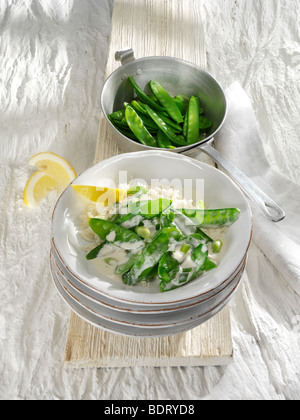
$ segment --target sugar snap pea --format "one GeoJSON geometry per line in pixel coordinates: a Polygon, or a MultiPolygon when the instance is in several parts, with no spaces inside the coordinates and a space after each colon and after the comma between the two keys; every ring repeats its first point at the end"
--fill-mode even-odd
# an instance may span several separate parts
{"type": "Polygon", "coordinates": [[[204,268],[206,260],[207,260],[208,256],[208,247],[205,245],[200,244],[191,254],[191,258],[194,263],[192,274],[190,277],[189,281],[191,281],[195,279],[200,273],[204,268]]]}
{"type": "Polygon", "coordinates": [[[145,108],[149,115],[158,126],[161,131],[163,132],[172,143],[178,146],[183,146],[187,145],[186,140],[183,135],[178,135],[169,127],[168,126],[156,112],[147,105],[144,105],[145,108]]]}
{"type": "Polygon", "coordinates": [[[161,281],[166,283],[171,281],[171,278],[169,274],[179,266],[179,262],[173,257],[173,252],[167,252],[161,259],[159,263],[158,270],[159,277],[161,281]]]}
{"type": "Polygon", "coordinates": [[[186,112],[188,106],[189,98],[181,95],[178,95],[174,98],[173,99],[176,104],[182,115],[183,116],[185,116],[186,112]]]}
{"type": "Polygon", "coordinates": [[[136,263],[134,265],[131,270],[123,275],[123,280],[125,284],[132,285],[136,284],[147,277],[155,268],[168,249],[169,243],[169,236],[165,233],[161,233],[147,246],[136,263]]]}
{"type": "Polygon", "coordinates": [[[204,115],[205,111],[200,105],[199,97],[193,96],[191,98],[181,95],[172,98],[169,93],[165,90],[161,84],[153,80],[149,81],[149,86],[154,94],[148,95],[140,88],[132,76],[127,78],[135,90],[137,95],[137,99],[133,99],[130,104],[125,102],[124,109],[114,112],[107,117],[115,127],[125,136],[146,146],[172,149],[178,147],[182,147],[193,144],[203,139],[207,136],[207,131],[212,128],[213,122],[204,115]],[[164,132],[165,138],[163,138],[160,132],[164,132]],[[136,112],[137,116],[133,113],[132,109],[136,112]],[[127,115],[126,119],[126,109],[128,108],[127,115]]]}
{"type": "Polygon", "coordinates": [[[149,132],[145,126],[142,120],[135,110],[130,106],[129,105],[126,107],[125,114],[126,120],[129,127],[134,134],[141,143],[147,146],[153,147],[157,146],[156,141],[152,135],[149,132]]]}
{"type": "MultiPolygon", "coordinates": [[[[176,266],[176,260],[171,256],[162,264],[161,269],[159,266],[158,272],[163,274],[160,277],[160,288],[162,292],[166,292],[181,287],[191,281],[198,277],[202,270],[204,271],[206,262],[208,257],[208,250],[207,246],[202,244],[195,248],[192,252],[190,256],[191,260],[193,263],[191,267],[182,268],[178,261],[176,266]],[[168,272],[168,267],[172,269],[168,272]]],[[[210,263],[208,263],[207,268],[211,267],[210,263]]]]}
{"type": "Polygon", "coordinates": [[[131,269],[138,260],[139,260],[140,256],[138,253],[133,253],[131,252],[128,257],[128,260],[124,263],[120,264],[116,267],[115,272],[116,274],[123,275],[131,269]]]}
{"type": "Polygon", "coordinates": [[[213,122],[211,120],[204,116],[200,115],[199,120],[199,129],[203,131],[203,130],[207,130],[211,128],[213,124],[213,122]]]}
{"type": "Polygon", "coordinates": [[[151,82],[150,80],[150,87],[153,93],[166,111],[173,120],[178,123],[182,123],[183,121],[183,117],[172,97],[169,94],[159,83],[152,80],[151,82]]]}
{"type": "Polygon", "coordinates": [[[229,208],[225,209],[205,209],[207,210],[199,209],[183,209],[179,210],[182,214],[186,216],[196,225],[203,227],[217,227],[230,226],[239,219],[240,215],[240,210],[236,208],[229,208]]]}
{"type": "Polygon", "coordinates": [[[172,200],[161,198],[160,199],[154,200],[143,201],[137,202],[130,204],[128,208],[129,212],[135,215],[141,215],[147,219],[151,219],[160,214],[164,212],[171,206],[172,202],[172,200]]]}
{"type": "Polygon", "coordinates": [[[92,260],[97,258],[100,252],[106,244],[106,242],[103,242],[88,253],[86,257],[87,260],[92,260]]]}
{"type": "Polygon", "coordinates": [[[199,111],[200,105],[199,98],[192,96],[189,103],[189,106],[187,118],[188,118],[187,125],[187,131],[186,135],[188,145],[193,144],[197,142],[199,138],[200,124],[200,118],[199,111]]]}
{"type": "Polygon", "coordinates": [[[121,248],[129,250],[133,249],[136,250],[140,249],[144,246],[144,242],[141,239],[139,235],[132,231],[114,223],[107,220],[93,218],[89,220],[89,224],[92,230],[103,240],[113,244],[121,248]]]}
{"type": "Polygon", "coordinates": [[[167,136],[160,130],[159,130],[157,134],[157,137],[158,145],[160,148],[171,149],[175,149],[175,145],[174,147],[171,142],[167,136]]]}
{"type": "Polygon", "coordinates": [[[153,109],[161,111],[164,111],[164,108],[161,106],[147,95],[146,95],[136,82],[132,76],[131,75],[128,79],[135,90],[138,97],[145,103],[152,107],[153,109]]]}
{"type": "Polygon", "coordinates": [[[113,120],[121,121],[125,116],[125,109],[124,109],[117,111],[109,115],[109,117],[113,120]]]}

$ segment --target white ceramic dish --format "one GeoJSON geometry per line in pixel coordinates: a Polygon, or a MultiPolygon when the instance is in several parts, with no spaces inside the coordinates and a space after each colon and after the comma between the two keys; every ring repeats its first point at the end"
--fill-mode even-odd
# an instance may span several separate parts
{"type": "Polygon", "coordinates": [[[108,332],[124,336],[131,336],[139,338],[155,338],[174,335],[183,333],[195,328],[208,320],[214,316],[226,306],[238,289],[240,283],[237,285],[236,289],[217,306],[210,311],[187,323],[180,325],[167,326],[166,328],[161,327],[143,328],[145,327],[114,323],[108,320],[102,318],[94,312],[90,310],[70,296],[61,285],[54,272],[52,272],[52,277],[55,285],[61,297],[71,310],[84,320],[89,323],[108,332]]]}
{"type": "Polygon", "coordinates": [[[208,313],[210,310],[218,305],[236,288],[244,271],[246,262],[229,284],[219,293],[215,296],[194,306],[185,308],[184,310],[161,313],[157,314],[149,313],[145,314],[121,313],[113,308],[109,308],[102,305],[86,296],[83,295],[70,285],[56,265],[52,256],[51,261],[51,268],[60,284],[71,297],[99,316],[114,323],[125,324],[136,326],[141,326],[146,328],[161,327],[184,324],[198,318],[200,314],[208,313]]]}
{"type": "Polygon", "coordinates": [[[94,270],[92,266],[86,261],[85,254],[81,249],[77,233],[78,226],[76,221],[82,210],[78,204],[78,198],[71,186],[67,188],[58,201],[53,214],[52,227],[52,243],[63,264],[68,270],[71,275],[91,290],[96,290],[101,294],[119,302],[128,302],[139,305],[171,305],[178,302],[185,302],[215,290],[236,271],[247,252],[251,240],[252,230],[252,220],[251,211],[247,201],[240,190],[226,175],[214,168],[189,158],[171,153],[160,151],[149,151],[126,154],[114,157],[102,162],[86,171],[73,182],[77,184],[85,184],[107,186],[107,179],[112,180],[117,186],[119,182],[119,172],[128,171],[128,179],[135,178],[142,178],[150,184],[152,179],[179,179],[183,184],[185,180],[204,180],[204,186],[205,200],[209,208],[232,207],[238,207],[241,211],[240,219],[226,232],[228,245],[224,256],[217,269],[205,274],[194,281],[179,289],[162,294],[154,283],[149,289],[140,286],[130,287],[120,282],[104,276],[94,270]]]}
{"type": "Polygon", "coordinates": [[[71,276],[67,269],[63,266],[53,247],[51,250],[51,254],[56,266],[64,280],[67,284],[85,298],[94,301],[95,303],[119,312],[142,314],[159,314],[169,312],[177,312],[197,305],[202,302],[204,302],[222,292],[229,285],[245,264],[247,257],[247,255],[242,261],[237,270],[217,288],[214,291],[182,303],[181,302],[166,306],[160,305],[139,305],[126,302],[116,301],[105,296],[94,290],[88,288],[75,278],[71,276]]]}

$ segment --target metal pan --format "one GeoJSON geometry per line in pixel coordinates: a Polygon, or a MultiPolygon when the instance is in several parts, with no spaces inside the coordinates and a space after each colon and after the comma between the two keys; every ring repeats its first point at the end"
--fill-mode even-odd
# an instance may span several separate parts
{"type": "Polygon", "coordinates": [[[109,114],[124,107],[124,102],[129,102],[134,99],[135,93],[128,79],[129,76],[133,76],[140,87],[146,91],[149,80],[155,80],[162,84],[169,93],[174,96],[179,94],[189,96],[199,96],[201,102],[205,104],[206,116],[215,123],[207,135],[202,135],[197,144],[175,148],[174,152],[183,154],[193,149],[199,149],[208,155],[233,179],[261,210],[270,221],[278,222],[285,218],[285,212],[240,170],[214,148],[211,144],[215,135],[221,128],[227,116],[227,104],[224,92],[216,80],[208,73],[196,65],[180,59],[169,57],[148,57],[135,60],[133,49],[125,49],[116,52],[116,60],[121,61],[122,65],[108,77],[104,85],[101,96],[101,105],[102,111],[109,124],[120,149],[124,152],[132,152],[156,148],[143,145],[132,140],[120,133],[113,125],[108,118],[109,114]]]}

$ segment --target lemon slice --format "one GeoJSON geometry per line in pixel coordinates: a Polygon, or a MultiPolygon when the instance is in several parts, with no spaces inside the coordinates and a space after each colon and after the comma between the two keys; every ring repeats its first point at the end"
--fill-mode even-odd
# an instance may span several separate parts
{"type": "Polygon", "coordinates": [[[33,156],[29,161],[29,165],[36,167],[39,170],[32,175],[25,186],[23,198],[26,206],[32,208],[36,208],[40,202],[42,200],[53,190],[63,191],[76,177],[76,173],[70,164],[63,158],[51,152],[44,152],[33,156]]]}
{"type": "Polygon", "coordinates": [[[125,190],[104,187],[100,187],[84,185],[72,185],[73,189],[78,193],[83,196],[90,201],[95,202],[101,204],[105,206],[109,206],[122,201],[125,197],[127,193],[125,190]]]}

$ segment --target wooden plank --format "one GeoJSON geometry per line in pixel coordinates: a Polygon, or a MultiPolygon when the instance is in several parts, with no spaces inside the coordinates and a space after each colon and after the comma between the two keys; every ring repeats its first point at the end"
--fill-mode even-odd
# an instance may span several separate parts
{"type": "MultiPolygon", "coordinates": [[[[156,339],[123,337],[103,331],[87,323],[71,311],[65,353],[65,362],[68,367],[77,368],[121,367],[136,366],[191,366],[222,365],[227,364],[232,360],[233,352],[231,332],[230,309],[227,307],[216,316],[202,325],[184,334],[156,339]]],[[[115,59],[115,51],[131,46],[134,50],[136,58],[157,55],[162,55],[178,57],[194,63],[202,67],[206,67],[205,38],[201,18],[201,12],[198,0],[115,0],[114,11],[112,21],[112,30],[106,76],[107,78],[120,64],[115,59]]],[[[101,116],[95,156],[95,163],[121,153],[114,141],[105,119],[101,116]]],[[[208,163],[212,163],[203,153],[197,157],[208,163]]]]}
{"type": "Polygon", "coordinates": [[[124,337],[101,330],[87,323],[75,314],[71,313],[65,352],[65,363],[68,368],[102,368],[129,367],[134,366],[138,367],[189,366],[227,365],[232,361],[233,349],[231,335],[230,310],[228,306],[213,318],[202,325],[184,334],[160,338],[144,338],[124,337]]]}
{"type": "MultiPolygon", "coordinates": [[[[201,67],[206,68],[205,36],[202,22],[200,6],[198,0],[116,0],[112,20],[112,30],[106,74],[106,78],[121,65],[115,59],[115,51],[131,46],[134,50],[136,59],[148,56],[171,56],[187,60],[201,67]]],[[[95,163],[120,153],[105,119],[101,116],[98,139],[95,156],[95,163]]],[[[200,152],[200,160],[212,164],[212,162],[205,154],[200,152]]]]}

